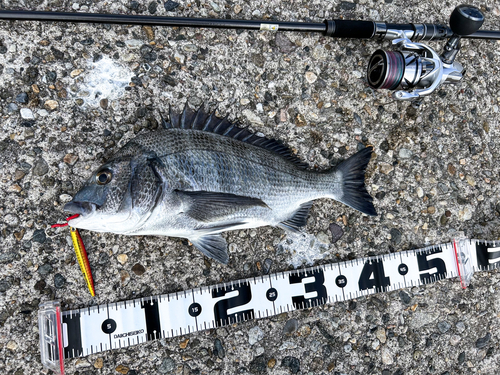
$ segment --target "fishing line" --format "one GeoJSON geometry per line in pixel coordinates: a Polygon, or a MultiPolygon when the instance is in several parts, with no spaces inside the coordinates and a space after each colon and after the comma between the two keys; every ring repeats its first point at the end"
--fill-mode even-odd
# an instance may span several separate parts
{"type": "Polygon", "coordinates": [[[210,286],[201,287],[173,293],[93,306],[62,312],[59,300],[40,303],[39,318],[41,358],[43,365],[58,374],[64,374],[64,359],[80,357],[104,351],[127,347],[162,338],[170,338],[250,320],[270,317],[279,314],[357,298],[377,293],[428,284],[439,280],[458,277],[463,288],[467,287],[475,271],[493,270],[500,267],[500,241],[492,241],[461,239],[452,242],[414,250],[393,253],[266,275],[210,286]]]}

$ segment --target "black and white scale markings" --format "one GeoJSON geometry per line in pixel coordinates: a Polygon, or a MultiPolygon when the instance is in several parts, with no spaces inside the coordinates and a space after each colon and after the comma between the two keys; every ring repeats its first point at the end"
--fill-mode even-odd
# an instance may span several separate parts
{"type": "Polygon", "coordinates": [[[79,357],[107,350],[126,347],[160,338],[168,338],[257,318],[261,318],[338,301],[344,301],[371,294],[426,284],[439,280],[459,276],[459,262],[469,267],[471,275],[473,271],[489,270],[500,267],[500,241],[492,242],[477,240],[460,240],[461,261],[457,259],[454,243],[450,243],[414,250],[400,252],[284,272],[174,293],[102,305],[62,312],[62,329],[63,351],[59,348],[65,358],[79,357]]]}

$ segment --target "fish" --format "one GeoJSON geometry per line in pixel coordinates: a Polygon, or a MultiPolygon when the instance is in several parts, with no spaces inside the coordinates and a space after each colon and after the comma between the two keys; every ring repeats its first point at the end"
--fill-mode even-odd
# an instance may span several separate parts
{"type": "Polygon", "coordinates": [[[206,256],[224,264],[229,262],[228,245],[221,232],[272,225],[295,233],[305,226],[313,202],[320,198],[331,198],[370,216],[376,215],[373,199],[365,189],[365,172],[373,151],[371,146],[362,149],[335,167],[322,171],[313,170],[280,141],[262,136],[229,120],[208,112],[202,107],[194,111],[186,105],[182,112],[169,111],[169,122],[162,117],[160,129],[139,134],[120,149],[108,160],[96,169],[70,201],[63,207],[66,212],[80,215],[67,222],[71,227],[99,232],[108,232],[125,235],[147,235],[185,238],[206,256]]]}

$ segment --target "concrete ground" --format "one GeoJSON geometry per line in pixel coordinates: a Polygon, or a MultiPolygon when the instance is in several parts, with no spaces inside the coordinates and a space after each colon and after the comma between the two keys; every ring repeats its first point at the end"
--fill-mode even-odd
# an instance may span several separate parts
{"type": "MultiPolygon", "coordinates": [[[[353,154],[360,144],[374,145],[375,155],[368,167],[366,182],[379,215],[370,218],[330,199],[315,202],[305,230],[329,246],[320,264],[444,243],[456,236],[496,240],[500,237],[499,165],[500,43],[492,41],[463,40],[458,60],[468,69],[462,84],[443,87],[417,107],[393,99],[387,91],[373,91],[364,78],[370,53],[390,44],[367,40],[336,40],[312,33],[270,32],[31,22],[0,22],[0,372],[4,374],[45,374],[39,359],[37,312],[39,302],[60,299],[64,310],[171,292],[264,274],[263,263],[272,273],[291,269],[291,255],[277,246],[284,232],[268,227],[227,233],[231,259],[227,267],[207,259],[185,241],[174,238],[131,237],[82,231],[95,279],[97,296],[92,299],[85,286],[66,230],[49,227],[65,218],[62,208],[95,168],[138,133],[152,131],[169,105],[180,110],[187,101],[194,109],[201,105],[286,143],[309,165],[325,168],[353,154]],[[338,240],[333,244],[330,224],[334,223],[338,240]]],[[[497,374],[500,363],[500,274],[496,271],[475,274],[471,287],[463,291],[456,279],[302,311],[66,361],[68,374],[422,374],[497,374]]],[[[390,0],[329,1],[325,0],[175,1],[2,1],[3,9],[20,9],[318,22],[336,18],[408,22],[446,23],[457,2],[390,0]]],[[[500,29],[500,7],[496,1],[472,2],[486,14],[484,29],[500,29]]],[[[439,51],[442,44],[432,42],[439,51]]]]}

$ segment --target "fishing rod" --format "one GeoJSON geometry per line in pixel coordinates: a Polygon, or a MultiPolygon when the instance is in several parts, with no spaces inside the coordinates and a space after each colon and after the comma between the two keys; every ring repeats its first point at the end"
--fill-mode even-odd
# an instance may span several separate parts
{"type": "Polygon", "coordinates": [[[444,25],[424,23],[397,24],[393,23],[357,20],[326,20],[322,23],[304,22],[290,22],[254,20],[215,19],[108,14],[24,11],[0,10],[0,20],[47,21],[85,23],[96,23],[180,27],[214,28],[279,31],[313,32],[336,38],[351,38],[385,40],[391,41],[396,50],[388,51],[380,49],[373,53],[368,63],[367,74],[368,84],[374,89],[387,89],[393,91],[393,97],[398,100],[418,100],[432,93],[443,84],[461,82],[465,70],[463,66],[455,60],[460,49],[462,38],[496,40],[500,40],[500,31],[479,30],[484,22],[484,16],[478,8],[467,5],[459,5],[451,14],[449,27],[444,25]],[[447,40],[441,54],[420,41],[447,40]]]}

